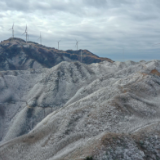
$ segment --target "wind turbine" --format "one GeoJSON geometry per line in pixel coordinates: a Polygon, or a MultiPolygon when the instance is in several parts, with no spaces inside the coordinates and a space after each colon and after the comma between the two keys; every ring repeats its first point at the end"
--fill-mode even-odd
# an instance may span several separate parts
{"type": "Polygon", "coordinates": [[[27,42],[27,38],[28,34],[27,29],[27,24],[26,27],[25,32],[21,35],[26,34],[26,44],[27,42]]]}
{"type": "Polygon", "coordinates": [[[9,30],[12,30],[12,36],[14,39],[14,24],[13,22],[12,28],[9,30]]]}
{"type": "Polygon", "coordinates": [[[40,44],[42,44],[42,37],[40,32],[40,35],[38,39],[40,39],[40,44]]]}
{"type": "MultiPolygon", "coordinates": [[[[76,43],[75,48],[77,45],[77,51],[78,49],[78,43],[80,42],[75,39],[76,43]]],[[[81,64],[82,62],[82,49],[81,51],[81,64]]]]}
{"type": "Polygon", "coordinates": [[[58,51],[59,49],[59,42],[62,40],[59,40],[58,43],[58,51]]]}
{"type": "Polygon", "coordinates": [[[75,48],[77,45],[77,51],[78,49],[78,43],[80,42],[75,39],[76,43],[75,48]]]}

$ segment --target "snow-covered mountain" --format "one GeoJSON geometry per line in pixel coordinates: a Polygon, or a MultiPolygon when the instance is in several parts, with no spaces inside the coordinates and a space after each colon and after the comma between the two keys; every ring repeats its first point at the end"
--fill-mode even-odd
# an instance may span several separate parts
{"type": "Polygon", "coordinates": [[[136,62],[129,61],[125,62],[112,62],[105,61],[88,65],[77,62],[63,62],[49,69],[43,68],[32,70],[1,71],[0,74],[0,127],[1,140],[0,149],[0,159],[5,160],[63,160],[68,160],[85,159],[85,157],[90,156],[97,160],[139,160],[160,159],[160,61],[154,60],[147,62],[144,61],[136,62]]]}

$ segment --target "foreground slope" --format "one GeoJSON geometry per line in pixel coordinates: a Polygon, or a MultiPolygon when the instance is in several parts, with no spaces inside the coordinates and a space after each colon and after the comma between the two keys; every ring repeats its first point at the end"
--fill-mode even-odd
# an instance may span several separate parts
{"type": "Polygon", "coordinates": [[[42,70],[32,73],[26,72],[23,76],[19,70],[16,77],[11,73],[1,72],[2,76],[1,80],[3,85],[4,90],[14,91],[18,88],[24,88],[21,94],[12,96],[12,101],[20,98],[15,105],[8,102],[8,99],[3,98],[3,101],[10,104],[0,108],[7,108],[1,117],[8,126],[3,134],[3,140],[0,147],[0,153],[1,159],[8,160],[26,160],[31,159],[42,160],[83,159],[88,156],[92,156],[98,160],[106,159],[111,160],[119,159],[120,160],[139,160],[160,159],[160,68],[160,61],[156,61],[147,62],[143,61],[139,62],[134,62],[130,61],[124,62],[102,62],[98,64],[85,65],[78,62],[64,62],[50,69],[42,70]],[[17,112],[11,122],[5,116],[10,115],[11,105],[18,108],[17,112]],[[9,79],[19,78],[20,83],[12,89],[9,85],[9,79]],[[33,83],[23,86],[24,76],[29,78],[32,76],[33,83]],[[18,107],[20,102],[23,103],[24,106],[18,107]],[[22,99],[25,103],[21,102],[22,99]]]}
{"type": "Polygon", "coordinates": [[[17,38],[11,38],[9,39],[1,42],[0,45],[0,71],[3,70],[18,70],[35,69],[46,68],[50,68],[58,64],[63,61],[69,61],[67,62],[76,61],[82,61],[82,62],[87,64],[96,63],[104,61],[114,62],[113,61],[107,58],[102,58],[95,55],[87,50],[79,50],[75,51],[71,50],[64,51],[38,44],[38,43],[33,42],[29,41],[27,44],[24,40],[17,38]],[[82,60],[81,57],[81,52],[82,54],[82,60]]]}

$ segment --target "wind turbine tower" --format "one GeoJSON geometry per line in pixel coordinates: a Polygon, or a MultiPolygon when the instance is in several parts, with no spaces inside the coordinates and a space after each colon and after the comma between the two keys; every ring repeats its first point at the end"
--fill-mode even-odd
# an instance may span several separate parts
{"type": "Polygon", "coordinates": [[[42,37],[40,32],[40,37],[37,39],[40,39],[40,44],[42,44],[42,37]]]}
{"type": "Polygon", "coordinates": [[[13,22],[12,31],[12,35],[14,39],[14,24],[13,22]]]}
{"type": "Polygon", "coordinates": [[[14,38],[14,24],[13,22],[12,28],[9,30],[12,30],[12,38],[14,38]]]}
{"type": "Polygon", "coordinates": [[[27,24],[26,27],[26,31],[25,29],[26,37],[26,44],[27,42],[28,35],[27,28],[27,24]]]}
{"type": "MultiPolygon", "coordinates": [[[[78,43],[80,42],[75,39],[76,43],[75,48],[76,46],[78,51],[78,43]]],[[[82,62],[82,49],[81,51],[81,64],[82,62]]]]}
{"type": "Polygon", "coordinates": [[[59,44],[61,40],[59,40],[58,43],[58,51],[59,49],[59,44]]]}
{"type": "Polygon", "coordinates": [[[27,42],[27,38],[28,34],[27,29],[27,24],[26,27],[25,32],[21,35],[26,34],[26,44],[27,42]]]}
{"type": "Polygon", "coordinates": [[[28,42],[29,40],[29,34],[27,35],[28,37],[28,42]]]}

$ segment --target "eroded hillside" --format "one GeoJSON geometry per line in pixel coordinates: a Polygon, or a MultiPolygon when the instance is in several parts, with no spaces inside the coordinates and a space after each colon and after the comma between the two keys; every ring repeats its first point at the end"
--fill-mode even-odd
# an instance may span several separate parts
{"type": "Polygon", "coordinates": [[[160,80],[160,61],[156,60],[148,62],[143,61],[139,62],[131,62],[133,61],[111,63],[106,61],[95,64],[87,65],[77,62],[63,62],[49,69],[40,69],[33,72],[29,71],[6,71],[0,72],[0,91],[2,104],[1,109],[1,133],[2,141],[0,147],[0,155],[2,160],[26,160],[30,159],[41,160],[70,160],[83,159],[88,156],[92,156],[96,160],[141,160],[160,159],[160,80]],[[12,85],[15,82],[19,83],[12,85]]]}

